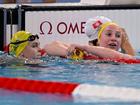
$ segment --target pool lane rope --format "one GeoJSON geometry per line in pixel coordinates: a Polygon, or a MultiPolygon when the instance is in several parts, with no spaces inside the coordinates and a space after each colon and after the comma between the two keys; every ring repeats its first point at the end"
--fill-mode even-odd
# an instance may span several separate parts
{"type": "Polygon", "coordinates": [[[118,58],[119,59],[115,58],[100,58],[94,55],[89,55],[87,54],[83,51],[79,49],[75,49],[75,50],[68,58],[75,60],[93,60],[102,61],[106,61],[111,62],[109,61],[118,63],[133,64],[140,64],[140,59],[134,59],[136,58],[132,59],[128,59],[120,58],[122,59],[118,58]]]}
{"type": "Polygon", "coordinates": [[[115,59],[105,58],[98,58],[92,55],[87,55],[89,56],[86,56],[85,55],[84,60],[92,60],[103,61],[107,61],[111,62],[109,61],[118,63],[131,64],[140,64],[140,59],[122,59],[124,58],[120,59],[117,59],[113,58],[115,59]]]}
{"type": "Polygon", "coordinates": [[[96,98],[105,98],[105,99],[109,98],[114,99],[118,99],[124,101],[136,101],[140,102],[140,89],[134,88],[123,87],[107,86],[101,85],[83,84],[74,83],[60,82],[47,81],[37,80],[31,80],[20,78],[14,78],[4,77],[0,77],[0,88],[12,90],[24,91],[28,92],[41,93],[45,93],[60,94],[71,95],[74,97],[78,96],[83,97],[89,97],[89,98],[94,100],[96,96],[96,98]]]}

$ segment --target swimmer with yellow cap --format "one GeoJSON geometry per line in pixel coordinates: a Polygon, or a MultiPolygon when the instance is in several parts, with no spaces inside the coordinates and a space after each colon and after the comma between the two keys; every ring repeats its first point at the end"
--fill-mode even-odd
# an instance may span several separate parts
{"type": "Polygon", "coordinates": [[[68,49],[68,53],[70,53],[72,54],[71,58],[73,59],[84,58],[80,55],[85,55],[81,52],[84,51],[87,53],[92,54],[98,57],[105,58],[133,58],[133,57],[135,54],[135,52],[133,48],[128,39],[128,37],[124,30],[117,24],[108,18],[103,16],[98,16],[93,18],[92,18],[87,21],[85,27],[85,32],[88,37],[93,40],[94,44],[94,46],[82,45],[75,44],[71,45],[68,49]],[[72,53],[76,51],[76,49],[81,49],[80,54],[74,53],[72,53]],[[120,49],[124,49],[126,54],[120,53],[119,51],[120,49]]]}
{"type": "Polygon", "coordinates": [[[18,32],[14,34],[11,40],[11,42],[9,48],[10,54],[15,55],[17,57],[18,57],[28,44],[29,42],[28,41],[22,42],[21,41],[27,40],[30,35],[31,37],[31,33],[24,31],[18,31],[18,32]]]}
{"type": "Polygon", "coordinates": [[[32,35],[31,33],[24,31],[19,31],[15,33],[12,38],[10,43],[9,50],[10,54],[15,55],[17,57],[21,57],[25,58],[30,59],[34,58],[37,59],[41,57],[41,51],[42,51],[40,47],[39,36],[37,35],[32,35]]]}
{"type": "Polygon", "coordinates": [[[88,42],[90,43],[88,44],[98,46],[109,48],[114,50],[119,51],[120,47],[123,50],[125,51],[123,52],[131,55],[135,55],[135,52],[133,48],[128,39],[128,37],[125,31],[117,24],[110,19],[106,17],[102,16],[96,16],[96,17],[89,19],[86,23],[85,32],[87,36],[91,39],[92,39],[92,40],[88,42]]]}
{"type": "MultiPolygon", "coordinates": [[[[121,38],[118,39],[120,40],[115,39],[113,39],[117,41],[114,42],[109,40],[109,37],[106,36],[108,36],[115,33],[115,34],[119,35],[117,37],[121,37],[120,27],[115,23],[113,22],[108,18],[102,16],[96,17],[87,21],[86,26],[86,33],[89,38],[94,39],[94,42],[96,38],[97,39],[96,42],[96,46],[98,42],[98,46],[100,46],[113,49],[117,51],[118,50],[119,50],[121,43],[121,38]],[[106,28],[108,28],[107,30],[106,32],[106,28]],[[117,34],[116,32],[117,29],[117,34]]],[[[76,53],[75,52],[72,56],[72,59],[74,59],[83,58],[78,55],[76,57],[76,53]]],[[[82,51],[78,51],[80,52],[82,51]]],[[[81,54],[83,53],[79,53],[81,54]]]]}

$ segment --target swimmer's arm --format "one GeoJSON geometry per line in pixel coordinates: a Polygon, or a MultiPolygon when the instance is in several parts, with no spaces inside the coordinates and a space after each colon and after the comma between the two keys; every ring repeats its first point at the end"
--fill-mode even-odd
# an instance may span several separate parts
{"type": "Polygon", "coordinates": [[[45,45],[44,48],[48,55],[55,56],[64,56],[64,58],[67,54],[67,49],[69,46],[70,45],[57,41],[53,41],[53,42],[45,45]]]}
{"type": "Polygon", "coordinates": [[[134,57],[130,55],[121,53],[117,51],[107,48],[101,47],[91,46],[92,47],[94,48],[90,48],[90,46],[89,46],[84,48],[88,48],[86,49],[89,53],[93,53],[91,54],[98,56],[102,58],[106,58],[117,59],[133,59],[134,57]]]}
{"type": "Polygon", "coordinates": [[[103,58],[118,59],[133,59],[134,57],[130,55],[121,53],[117,51],[102,47],[97,46],[99,47],[95,46],[83,45],[75,45],[77,44],[71,46],[74,46],[70,48],[69,51],[70,52],[71,52],[75,49],[73,48],[78,48],[86,51],[86,52],[97,56],[103,58]]]}

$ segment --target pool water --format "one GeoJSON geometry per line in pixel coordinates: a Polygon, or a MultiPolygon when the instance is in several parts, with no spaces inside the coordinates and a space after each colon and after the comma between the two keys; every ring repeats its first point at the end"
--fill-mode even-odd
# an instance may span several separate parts
{"type": "MultiPolygon", "coordinates": [[[[5,77],[13,77],[30,79],[39,80],[55,81],[68,82],[81,83],[79,84],[86,83],[100,85],[114,86],[117,87],[127,87],[136,88],[140,89],[140,64],[122,64],[110,62],[103,62],[87,60],[83,61],[75,61],[61,58],[57,57],[48,57],[43,59],[46,60],[46,64],[33,66],[31,65],[15,65],[17,64],[11,65],[1,65],[0,68],[0,76],[5,77]]],[[[25,92],[17,91],[13,91],[2,89],[0,89],[0,105],[53,105],[97,105],[101,104],[104,105],[133,105],[131,104],[139,105],[140,102],[125,102],[121,100],[103,99],[98,98],[93,100],[83,99],[78,98],[76,99],[73,97],[68,95],[56,94],[41,94],[25,92]]]]}

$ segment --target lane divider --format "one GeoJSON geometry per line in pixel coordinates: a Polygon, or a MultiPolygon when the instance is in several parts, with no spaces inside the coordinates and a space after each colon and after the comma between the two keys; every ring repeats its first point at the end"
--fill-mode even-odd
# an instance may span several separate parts
{"type": "Polygon", "coordinates": [[[114,62],[120,63],[133,64],[140,64],[140,59],[134,59],[136,58],[132,59],[122,59],[118,58],[120,59],[114,58],[100,58],[94,55],[88,55],[82,50],[76,48],[75,51],[67,58],[70,58],[74,60],[94,60],[103,61],[107,61],[111,62],[109,61],[114,62]]]}
{"type": "Polygon", "coordinates": [[[132,64],[140,64],[140,59],[118,59],[104,58],[99,58],[93,55],[87,55],[89,56],[84,56],[84,60],[93,60],[106,61],[110,61],[119,63],[132,64]]]}
{"type": "Polygon", "coordinates": [[[96,98],[105,98],[105,99],[109,98],[114,99],[118,99],[124,101],[136,101],[140,102],[140,89],[135,88],[121,87],[99,85],[83,84],[72,83],[62,82],[45,81],[37,80],[31,80],[20,78],[14,78],[4,77],[0,77],[0,88],[12,90],[24,91],[28,92],[43,93],[62,94],[71,95],[74,97],[80,96],[81,97],[89,97],[89,98],[94,100],[96,98]]]}

